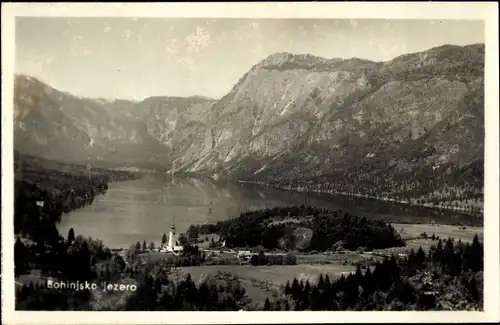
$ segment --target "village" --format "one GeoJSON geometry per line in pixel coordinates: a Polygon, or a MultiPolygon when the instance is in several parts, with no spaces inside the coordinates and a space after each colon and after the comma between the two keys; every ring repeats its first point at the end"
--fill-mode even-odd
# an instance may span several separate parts
{"type": "MultiPolygon", "coordinates": [[[[343,260],[347,264],[351,264],[355,261],[366,260],[371,260],[379,258],[390,257],[394,252],[398,258],[406,258],[408,254],[404,251],[395,252],[391,250],[369,251],[351,251],[340,248],[334,251],[330,251],[321,253],[315,252],[288,252],[276,250],[265,250],[261,247],[253,248],[236,249],[227,247],[225,241],[213,234],[210,241],[208,237],[200,243],[199,241],[189,242],[189,245],[196,245],[198,252],[202,254],[208,264],[219,264],[246,265],[252,264],[257,265],[262,265],[283,264],[287,265],[304,264],[328,264],[335,260],[343,260]],[[259,257],[259,254],[264,254],[266,261],[265,263],[252,261],[253,256],[259,257]],[[278,263],[272,261],[282,260],[278,263]]],[[[153,245],[149,247],[144,246],[136,249],[136,253],[148,260],[168,259],[170,257],[186,255],[183,253],[185,245],[181,245],[180,238],[185,235],[177,233],[175,225],[175,220],[173,220],[171,228],[166,237],[162,238],[162,242],[157,246],[153,245]]],[[[128,265],[128,249],[111,249],[116,253],[122,257],[128,265]]]]}
{"type": "MultiPolygon", "coordinates": [[[[239,250],[226,247],[225,241],[221,241],[219,237],[215,242],[212,237],[211,245],[207,245],[208,241],[198,246],[198,244],[199,243],[189,243],[196,245],[200,248],[198,251],[206,257],[213,257],[217,258],[222,256],[227,257],[229,256],[236,257],[241,264],[248,264],[253,256],[259,254],[259,250],[239,250]]],[[[136,251],[140,254],[154,255],[158,257],[179,256],[183,255],[184,246],[182,246],[179,239],[183,235],[177,233],[175,225],[175,220],[173,220],[171,228],[165,240],[165,237],[158,247],[142,247],[136,251]]],[[[127,261],[127,249],[111,249],[127,261]]],[[[266,256],[286,256],[288,253],[280,252],[266,252],[266,256]]]]}

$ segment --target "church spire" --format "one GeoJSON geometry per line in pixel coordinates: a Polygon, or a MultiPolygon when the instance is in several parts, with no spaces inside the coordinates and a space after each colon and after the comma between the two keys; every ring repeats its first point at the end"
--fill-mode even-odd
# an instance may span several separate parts
{"type": "Polygon", "coordinates": [[[171,228],[174,233],[175,231],[175,217],[174,215],[171,228]]]}

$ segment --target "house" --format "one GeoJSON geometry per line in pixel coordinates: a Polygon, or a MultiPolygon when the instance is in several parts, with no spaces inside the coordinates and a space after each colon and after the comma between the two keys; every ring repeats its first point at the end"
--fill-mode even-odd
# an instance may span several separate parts
{"type": "Polygon", "coordinates": [[[246,260],[251,258],[252,255],[256,255],[257,254],[250,252],[252,251],[238,251],[237,255],[238,259],[246,260]]]}

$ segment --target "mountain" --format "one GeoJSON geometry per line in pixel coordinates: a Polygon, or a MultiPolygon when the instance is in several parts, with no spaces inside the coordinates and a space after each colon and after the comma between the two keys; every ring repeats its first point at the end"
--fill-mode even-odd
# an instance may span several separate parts
{"type": "Polygon", "coordinates": [[[191,140],[178,130],[195,130],[212,100],[200,97],[183,98],[169,97],[152,97],[140,102],[121,100],[112,101],[100,99],[80,98],[55,89],[32,77],[18,74],[15,78],[14,105],[15,149],[22,153],[27,153],[46,158],[75,162],[92,162],[111,165],[137,165],[159,167],[161,161],[169,162],[168,158],[178,147],[182,147],[191,140]]]}
{"type": "Polygon", "coordinates": [[[259,62],[242,77],[227,95],[217,100],[200,97],[151,97],[141,102],[109,101],[75,97],[52,88],[35,79],[25,76],[15,76],[15,146],[18,151],[50,158],[129,165],[150,164],[178,172],[216,173],[222,176],[294,187],[309,183],[321,184],[327,190],[389,194],[416,191],[424,196],[443,188],[453,189],[457,197],[466,192],[474,196],[482,186],[484,146],[484,43],[465,46],[446,45],[416,53],[406,54],[386,62],[376,62],[355,58],[346,60],[321,58],[316,56],[276,53],[259,62]],[[460,175],[469,175],[461,180],[460,175]]]}

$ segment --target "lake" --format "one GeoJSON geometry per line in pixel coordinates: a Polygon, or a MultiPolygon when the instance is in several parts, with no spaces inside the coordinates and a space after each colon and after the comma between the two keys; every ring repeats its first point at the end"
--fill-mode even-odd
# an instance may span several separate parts
{"type": "Polygon", "coordinates": [[[74,228],[76,235],[82,235],[100,239],[110,248],[127,248],[138,241],[154,242],[158,245],[164,232],[168,234],[174,218],[177,232],[185,232],[191,224],[205,224],[236,217],[248,210],[303,204],[307,201],[310,205],[323,208],[340,209],[369,217],[385,215],[389,219],[400,219],[399,215],[375,214],[363,204],[350,204],[348,208],[342,199],[329,196],[314,196],[288,191],[269,188],[263,186],[233,182],[216,182],[210,179],[195,179],[149,175],[135,180],[111,183],[108,190],[105,194],[96,197],[92,205],[63,215],[59,228],[62,235],[66,236],[70,228],[74,228]]]}

